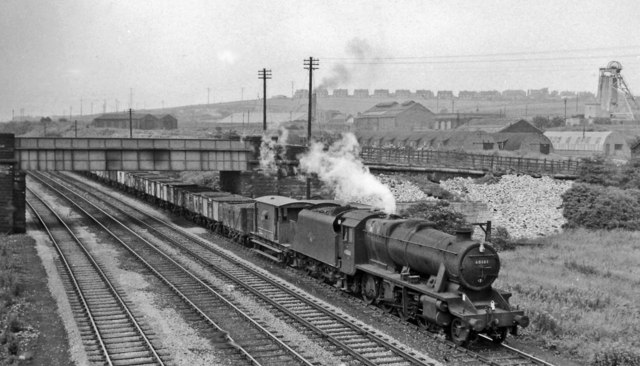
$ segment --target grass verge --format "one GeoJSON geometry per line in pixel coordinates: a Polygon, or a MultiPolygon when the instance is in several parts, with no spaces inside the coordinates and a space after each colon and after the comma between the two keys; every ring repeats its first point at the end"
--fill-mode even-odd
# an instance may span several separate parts
{"type": "Polygon", "coordinates": [[[511,302],[525,308],[531,320],[531,325],[521,333],[524,337],[541,343],[548,348],[593,366],[623,366],[640,364],[640,280],[640,232],[618,231],[593,231],[577,229],[544,238],[541,246],[518,247],[514,250],[501,252],[502,270],[496,287],[511,291],[513,295],[511,302]]]}

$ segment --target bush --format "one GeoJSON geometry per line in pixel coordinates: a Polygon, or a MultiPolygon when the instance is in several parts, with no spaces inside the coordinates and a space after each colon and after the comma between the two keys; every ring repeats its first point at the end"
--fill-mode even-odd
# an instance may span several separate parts
{"type": "Polygon", "coordinates": [[[621,188],[630,189],[640,189],[640,158],[634,158],[629,161],[622,169],[621,176],[619,183],[621,188]]]}
{"type": "Polygon", "coordinates": [[[594,156],[596,157],[583,158],[580,163],[577,173],[578,177],[576,182],[578,182],[608,186],[620,186],[618,169],[614,164],[607,162],[603,156],[594,156]]]}
{"type": "Polygon", "coordinates": [[[590,363],[591,366],[631,366],[640,365],[640,354],[636,348],[618,343],[614,343],[604,347],[595,353],[590,363]]]}
{"type": "Polygon", "coordinates": [[[511,241],[511,237],[506,228],[501,226],[499,226],[492,230],[491,237],[491,243],[496,250],[507,250],[515,248],[511,241]]]}
{"type": "Polygon", "coordinates": [[[433,202],[422,202],[412,206],[404,210],[400,213],[401,216],[409,218],[422,218],[434,223],[437,230],[440,230],[453,235],[457,229],[466,225],[467,224],[464,218],[464,215],[449,208],[450,204],[446,201],[437,201],[433,202]]]}
{"type": "Polygon", "coordinates": [[[613,187],[604,187],[587,184],[575,184],[562,195],[563,203],[563,214],[567,221],[565,226],[570,228],[583,227],[591,229],[611,229],[620,228],[630,230],[640,230],[640,191],[634,190],[623,190],[613,187]]]}

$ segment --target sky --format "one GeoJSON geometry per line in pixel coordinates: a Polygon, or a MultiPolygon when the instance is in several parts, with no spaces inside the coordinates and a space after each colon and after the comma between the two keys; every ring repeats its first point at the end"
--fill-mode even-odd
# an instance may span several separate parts
{"type": "Polygon", "coordinates": [[[640,2],[636,0],[601,1],[591,0],[511,0],[348,0],[224,0],[0,0],[0,122],[21,114],[37,116],[100,113],[105,103],[107,112],[129,108],[140,109],[223,102],[257,98],[262,92],[262,81],[258,79],[258,69],[272,70],[266,97],[281,95],[291,96],[291,90],[308,88],[308,72],[302,62],[310,57],[319,58],[319,69],[314,71],[314,87],[375,89],[482,90],[533,89],[547,87],[551,90],[596,91],[598,69],[614,59],[623,64],[622,74],[633,93],[640,91],[640,2]]]}

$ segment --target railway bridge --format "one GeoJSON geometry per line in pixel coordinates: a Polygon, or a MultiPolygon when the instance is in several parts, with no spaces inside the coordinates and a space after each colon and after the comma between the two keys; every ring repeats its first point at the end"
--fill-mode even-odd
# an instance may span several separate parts
{"type": "Polygon", "coordinates": [[[12,134],[0,134],[0,233],[24,233],[26,228],[25,217],[25,171],[35,170],[44,171],[90,171],[94,170],[163,171],[225,171],[238,173],[252,169],[257,163],[259,139],[233,140],[189,139],[160,138],[152,139],[130,138],[60,138],[38,137],[16,137],[12,134]]]}

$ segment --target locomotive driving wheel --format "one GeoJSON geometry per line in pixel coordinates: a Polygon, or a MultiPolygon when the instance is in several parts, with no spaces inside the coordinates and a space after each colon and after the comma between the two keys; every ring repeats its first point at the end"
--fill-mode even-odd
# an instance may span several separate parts
{"type": "Polygon", "coordinates": [[[469,341],[471,332],[468,326],[459,318],[454,318],[451,323],[449,329],[448,335],[450,340],[456,344],[460,346],[465,346],[469,341]]]}
{"type": "Polygon", "coordinates": [[[364,301],[368,304],[373,304],[377,299],[379,295],[379,281],[374,277],[370,275],[366,275],[363,277],[362,288],[362,297],[364,301]]]}

